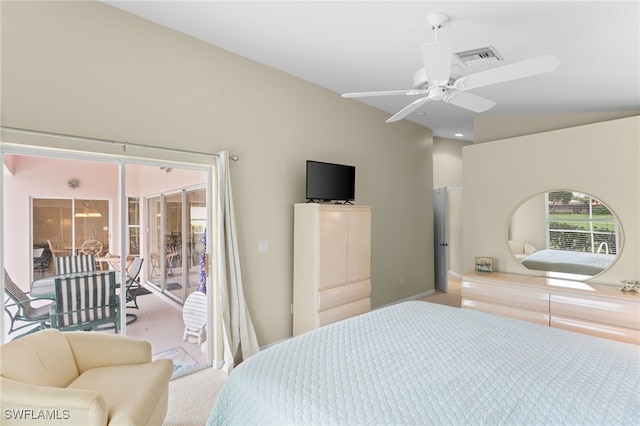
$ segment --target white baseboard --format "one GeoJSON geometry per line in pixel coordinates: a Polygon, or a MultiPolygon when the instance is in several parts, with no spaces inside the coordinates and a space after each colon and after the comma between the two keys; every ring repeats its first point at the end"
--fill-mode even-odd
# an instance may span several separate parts
{"type": "Polygon", "coordinates": [[[286,341],[292,338],[294,336],[291,336],[268,344],[260,347],[260,349],[261,351],[285,341],[286,341]]]}
{"type": "Polygon", "coordinates": [[[385,307],[391,306],[400,303],[408,301],[416,300],[433,294],[435,293],[435,289],[431,290],[411,296],[407,298],[392,302],[388,304],[380,306],[376,308],[372,309],[373,310],[379,309],[385,307]]]}
{"type": "Polygon", "coordinates": [[[462,274],[450,270],[449,269],[448,274],[459,279],[462,279],[462,274]]]}

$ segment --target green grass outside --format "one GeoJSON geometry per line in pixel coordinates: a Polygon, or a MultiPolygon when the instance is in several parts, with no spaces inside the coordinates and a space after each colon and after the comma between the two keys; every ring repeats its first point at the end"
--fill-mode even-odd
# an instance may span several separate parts
{"type": "MultiPolygon", "coordinates": [[[[565,223],[580,229],[589,230],[589,214],[568,214],[549,214],[549,222],[565,223]]],[[[604,215],[593,215],[593,219],[594,227],[601,231],[608,231],[615,232],[615,220],[614,216],[610,214],[604,215]]]]}

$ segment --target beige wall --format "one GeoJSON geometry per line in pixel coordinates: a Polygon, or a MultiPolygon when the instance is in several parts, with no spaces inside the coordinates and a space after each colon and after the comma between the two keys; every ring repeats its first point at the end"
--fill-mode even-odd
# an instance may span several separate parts
{"type": "MultiPolygon", "coordinates": [[[[305,160],[310,159],[355,165],[357,169],[356,203],[373,206],[372,301],[374,308],[433,289],[432,173],[432,136],[429,130],[405,121],[386,125],[387,114],[319,87],[97,2],[2,2],[2,125],[150,145],[213,152],[224,150],[240,156],[240,161],[231,165],[245,293],[261,346],[291,336],[293,204],[304,201],[305,160]],[[257,245],[267,240],[271,251],[259,254],[257,245]],[[404,276],[407,282],[401,287],[399,277],[404,276]]],[[[47,141],[3,132],[3,142],[52,143],[87,149],[77,142],[47,141]]],[[[111,148],[99,146],[90,149],[115,153],[111,148]]],[[[141,153],[156,158],[172,158],[168,155],[141,153]]]]}
{"type": "Polygon", "coordinates": [[[449,272],[460,276],[464,271],[462,262],[463,256],[462,252],[463,244],[462,217],[464,193],[463,189],[462,148],[473,143],[468,141],[434,137],[433,146],[433,156],[434,188],[447,187],[448,215],[449,272]]]}
{"type": "MultiPolygon", "coordinates": [[[[111,254],[120,254],[120,223],[115,215],[119,210],[119,172],[117,163],[32,156],[19,156],[8,154],[2,159],[9,163],[8,174],[3,175],[3,218],[5,225],[3,235],[6,249],[3,255],[6,267],[13,280],[25,291],[29,291],[32,260],[31,255],[31,242],[42,243],[47,240],[39,240],[30,234],[31,226],[31,217],[30,210],[32,198],[58,198],[67,199],[74,198],[101,199],[110,201],[111,210],[109,239],[105,241],[105,235],[95,237],[104,244],[109,244],[111,254]],[[72,177],[80,180],[80,185],[74,189],[69,188],[65,182],[72,177]]],[[[207,176],[201,171],[175,169],[170,173],[163,172],[156,166],[129,165],[126,171],[126,193],[128,197],[154,195],[196,185],[204,185],[207,176]]],[[[143,217],[143,229],[146,222],[143,217]]]]}
{"type": "Polygon", "coordinates": [[[640,111],[606,112],[599,112],[564,114],[511,115],[507,117],[503,116],[479,115],[474,119],[474,143],[505,139],[529,134],[533,134],[588,124],[634,116],[638,115],[640,111]]]}
{"type": "Polygon", "coordinates": [[[507,224],[515,208],[532,195],[554,189],[573,189],[591,194],[609,206],[619,218],[624,235],[624,245],[618,260],[610,270],[592,280],[597,283],[617,285],[624,279],[638,279],[640,275],[640,159],[640,117],[632,117],[467,146],[463,150],[464,211],[463,216],[464,242],[463,263],[466,270],[473,270],[474,256],[489,256],[494,258],[494,268],[502,272],[528,273],[509,253],[506,241],[507,224]]]}

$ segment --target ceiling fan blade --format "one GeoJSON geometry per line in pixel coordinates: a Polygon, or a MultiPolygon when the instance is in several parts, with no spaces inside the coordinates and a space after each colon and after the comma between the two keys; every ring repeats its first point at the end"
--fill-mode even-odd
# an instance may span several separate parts
{"type": "Polygon", "coordinates": [[[496,102],[490,100],[485,98],[468,92],[456,91],[442,99],[446,102],[478,113],[486,111],[496,105],[496,102]]]}
{"type": "Polygon", "coordinates": [[[401,120],[408,115],[430,100],[427,96],[416,100],[388,119],[386,122],[389,123],[401,120]]]}
{"type": "Polygon", "coordinates": [[[418,95],[426,93],[426,90],[414,89],[408,90],[383,91],[371,92],[365,92],[345,93],[340,96],[347,98],[367,97],[376,96],[401,95],[418,95]]]}
{"type": "Polygon", "coordinates": [[[453,51],[451,45],[443,42],[432,42],[423,44],[421,48],[423,57],[424,67],[426,73],[427,81],[432,84],[441,85],[447,84],[449,80],[451,67],[451,60],[453,51]]]}
{"type": "Polygon", "coordinates": [[[559,63],[559,59],[553,55],[542,56],[522,61],[478,73],[462,77],[455,81],[454,88],[461,90],[467,90],[499,83],[537,75],[550,72],[556,69],[559,63]]]}

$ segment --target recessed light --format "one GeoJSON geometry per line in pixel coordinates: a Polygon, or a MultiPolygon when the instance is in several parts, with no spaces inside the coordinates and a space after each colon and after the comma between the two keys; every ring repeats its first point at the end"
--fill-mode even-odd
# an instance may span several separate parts
{"type": "Polygon", "coordinates": [[[462,137],[465,136],[461,133],[455,133],[454,136],[458,137],[462,137]]]}
{"type": "Polygon", "coordinates": [[[420,111],[415,113],[417,114],[415,115],[420,116],[424,116],[425,114],[425,112],[420,111]]]}

